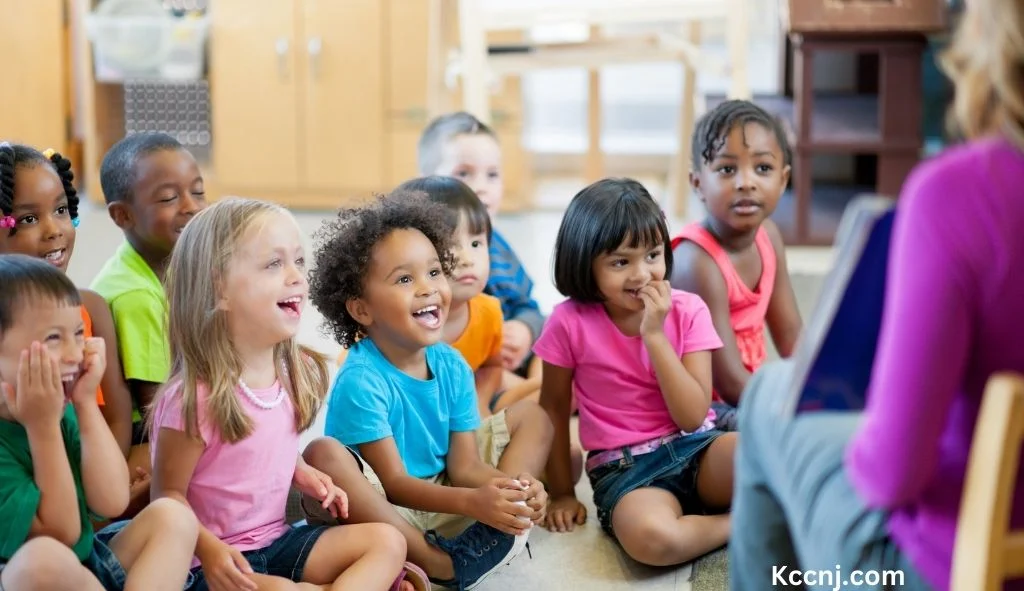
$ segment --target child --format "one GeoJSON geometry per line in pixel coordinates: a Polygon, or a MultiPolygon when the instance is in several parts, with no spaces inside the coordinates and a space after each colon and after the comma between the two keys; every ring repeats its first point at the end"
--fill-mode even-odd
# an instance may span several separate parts
{"type": "Polygon", "coordinates": [[[461,353],[474,372],[480,417],[487,417],[521,399],[539,400],[539,379],[526,380],[506,390],[503,384],[503,370],[501,354],[503,318],[500,301],[483,292],[489,276],[490,262],[488,250],[493,231],[487,209],[473,191],[461,181],[452,177],[432,176],[412,180],[401,185],[396,191],[424,193],[430,200],[446,205],[457,218],[453,252],[456,259],[454,274],[450,279],[452,295],[450,310],[443,329],[443,339],[461,353]]]}
{"type": "MultiPolygon", "coordinates": [[[[503,196],[501,153],[496,134],[487,126],[468,113],[460,112],[439,117],[428,125],[418,142],[418,165],[421,176],[438,175],[455,177],[465,182],[478,196],[492,216],[498,214],[503,196]]],[[[531,371],[531,346],[542,330],[544,319],[532,294],[533,283],[519,259],[500,233],[492,231],[489,249],[490,272],[485,291],[501,300],[504,319],[502,358],[505,368],[523,377],[538,377],[536,363],[531,371]]],[[[505,381],[505,388],[523,381],[510,374],[505,381]]]]}
{"type": "MultiPolygon", "coordinates": [[[[431,579],[447,587],[470,590],[524,549],[530,527],[543,518],[547,495],[537,478],[550,448],[551,424],[537,405],[525,400],[480,421],[472,371],[460,354],[442,341],[452,296],[449,280],[456,264],[450,250],[455,221],[445,207],[414,194],[396,192],[365,207],[344,210],[322,230],[311,287],[312,298],[342,347],[351,349],[330,396],[325,432],[329,436],[307,447],[306,459],[338,482],[344,482],[353,502],[348,522],[381,521],[395,525],[406,537],[410,560],[424,567],[431,579]],[[338,441],[359,450],[350,453],[338,441]]],[[[306,502],[307,515],[314,521],[334,520],[306,502]]]]}
{"type": "Polygon", "coordinates": [[[690,176],[692,186],[706,206],[709,214],[703,221],[686,226],[672,242],[676,264],[670,281],[674,288],[695,293],[707,303],[716,330],[723,340],[723,346],[712,353],[713,381],[718,428],[735,431],[735,407],[748,380],[767,358],[764,333],[766,323],[780,355],[787,358],[793,351],[801,328],[801,320],[787,268],[782,236],[770,218],[789,180],[792,153],[784,131],[776,119],[750,101],[724,101],[699,120],[693,136],[693,172],[690,176]]]}
{"type": "Polygon", "coordinates": [[[169,497],[191,506],[199,519],[199,537],[192,571],[196,578],[195,588],[284,589],[301,582],[333,589],[389,589],[402,569],[406,545],[396,530],[380,523],[333,529],[307,525],[292,526],[285,522],[285,506],[291,485],[314,497],[335,515],[347,511],[346,496],[328,477],[306,464],[299,454],[299,433],[311,426],[326,394],[328,375],[322,357],[295,342],[308,293],[302,237],[296,221],[286,209],[255,200],[229,199],[216,204],[186,227],[168,265],[169,334],[174,357],[172,374],[152,410],[153,498],[169,497]]]}
{"type": "Polygon", "coordinates": [[[196,519],[186,507],[170,501],[152,503],[130,522],[120,522],[95,533],[89,515],[112,517],[123,513],[129,499],[127,464],[100,412],[95,394],[105,370],[105,345],[99,337],[84,338],[80,293],[61,270],[38,258],[19,255],[0,255],[0,383],[3,393],[0,409],[0,589],[11,590],[180,590],[186,582],[189,562],[197,537],[196,519]]]}
{"type": "Polygon", "coordinates": [[[174,138],[162,133],[140,133],[127,136],[113,146],[103,159],[100,176],[109,216],[125,235],[125,240],[96,276],[91,287],[105,299],[112,313],[123,370],[124,378],[128,383],[136,410],[133,415],[133,450],[128,463],[149,470],[148,441],[139,410],[146,408],[170,373],[170,357],[166,325],[166,298],[162,282],[166,261],[184,226],[206,203],[202,176],[192,155],[174,138]]]}
{"type": "MultiPolygon", "coordinates": [[[[66,273],[75,245],[79,198],[73,183],[70,161],[52,150],[42,153],[28,146],[0,142],[0,253],[18,253],[40,258],[66,273]]],[[[80,289],[83,304],[81,313],[86,339],[95,336],[106,342],[106,367],[97,396],[101,411],[126,459],[130,451],[132,428],[130,395],[123,378],[117,352],[117,339],[110,311],[105,301],[93,291],[80,289]]]]}
{"type": "Polygon", "coordinates": [[[553,496],[546,523],[552,531],[569,531],[586,520],[585,508],[574,496],[570,478],[569,433],[570,400],[574,389],[578,401],[581,444],[589,451],[586,466],[602,528],[621,543],[627,554],[641,563],[659,566],[685,563],[726,543],[729,531],[729,515],[704,515],[729,508],[735,435],[714,430],[711,403],[711,352],[721,346],[704,303],[696,295],[671,289],[666,279],[673,267],[665,215],[643,186],[629,179],[606,179],[590,185],[574,197],[565,214],[556,239],[554,265],[555,287],[569,299],[556,307],[534,349],[544,363],[541,403],[555,424],[555,441],[547,470],[553,496]]]}

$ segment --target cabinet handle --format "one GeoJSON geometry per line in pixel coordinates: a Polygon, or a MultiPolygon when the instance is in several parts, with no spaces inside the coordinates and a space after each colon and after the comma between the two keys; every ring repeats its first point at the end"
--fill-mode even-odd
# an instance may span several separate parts
{"type": "Polygon", "coordinates": [[[313,37],[308,40],[307,44],[307,48],[312,78],[318,78],[319,60],[322,49],[322,41],[320,37],[313,37]]]}
{"type": "Polygon", "coordinates": [[[278,38],[275,44],[275,49],[278,59],[279,74],[281,78],[286,78],[288,73],[287,57],[289,50],[289,45],[288,38],[278,38]]]}

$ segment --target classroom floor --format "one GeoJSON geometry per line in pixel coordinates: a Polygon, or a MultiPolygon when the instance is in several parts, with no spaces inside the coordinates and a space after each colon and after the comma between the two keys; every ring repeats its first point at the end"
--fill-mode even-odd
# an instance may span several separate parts
{"type": "MultiPolygon", "coordinates": [[[[532,558],[524,553],[508,566],[491,577],[480,587],[481,591],[508,589],[613,591],[627,588],[639,591],[724,591],[725,584],[695,585],[691,583],[691,565],[670,569],[647,568],[628,559],[599,528],[591,496],[591,487],[584,476],[577,490],[577,496],[586,503],[590,517],[587,523],[571,534],[551,534],[539,528],[530,535],[532,558]]],[[[536,283],[535,295],[545,313],[562,299],[551,283],[551,254],[561,215],[554,211],[499,217],[495,225],[512,244],[536,283]]],[[[101,207],[84,203],[80,209],[82,219],[69,272],[78,285],[86,286],[119,245],[122,236],[101,207]]],[[[819,289],[821,279],[831,263],[831,251],[827,249],[791,249],[787,254],[798,299],[805,321],[819,289]]],[[[305,314],[300,335],[301,342],[325,352],[331,360],[341,348],[320,330],[321,316],[310,306],[305,314]]],[[[331,212],[297,213],[302,228],[310,235],[331,212]]],[[[725,569],[720,559],[709,563],[710,581],[721,580],[725,569]]],[[[305,436],[306,441],[323,433],[322,417],[305,436]]],[[[539,192],[564,190],[565,183],[539,184],[539,192]]],[[[674,232],[682,225],[683,220],[673,220],[669,228],[674,232]]],[[[689,210],[693,216],[701,214],[699,204],[694,203],[689,210]]]]}

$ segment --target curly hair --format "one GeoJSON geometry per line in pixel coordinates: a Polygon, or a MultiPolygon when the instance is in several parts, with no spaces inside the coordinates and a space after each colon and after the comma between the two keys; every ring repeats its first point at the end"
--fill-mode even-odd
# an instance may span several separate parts
{"type": "MultiPolygon", "coordinates": [[[[75,188],[71,162],[56,151],[49,151],[45,154],[29,146],[4,142],[0,142],[0,217],[11,215],[13,211],[15,179],[16,170],[20,167],[34,167],[41,164],[51,165],[60,179],[67,200],[68,212],[73,220],[78,218],[78,207],[80,199],[75,188]]],[[[9,235],[13,236],[18,228],[11,228],[9,235]]]]}
{"type": "Polygon", "coordinates": [[[734,127],[751,123],[758,123],[774,134],[781,150],[784,165],[792,164],[792,150],[785,131],[780,121],[755,103],[744,100],[727,100],[717,105],[697,121],[692,137],[691,154],[693,171],[699,170],[703,164],[711,162],[725,143],[727,137],[734,127]]]}
{"type": "Polygon", "coordinates": [[[341,209],[335,218],[325,221],[315,235],[316,246],[314,256],[315,265],[310,277],[310,299],[325,318],[325,327],[343,347],[348,348],[365,335],[364,328],[349,313],[346,306],[347,301],[362,297],[373,248],[397,229],[417,229],[430,240],[438,254],[444,273],[450,276],[455,266],[455,259],[452,250],[455,220],[446,206],[429,200],[422,193],[396,190],[387,195],[379,196],[372,202],[362,207],[341,209]]]}

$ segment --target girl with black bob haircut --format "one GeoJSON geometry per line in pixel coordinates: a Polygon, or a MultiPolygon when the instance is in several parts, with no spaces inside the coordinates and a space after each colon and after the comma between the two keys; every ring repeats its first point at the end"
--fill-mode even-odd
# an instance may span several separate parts
{"type": "Polygon", "coordinates": [[[581,445],[589,451],[585,464],[601,526],[636,561],[660,567],[688,562],[725,544],[728,539],[735,437],[714,428],[715,413],[711,408],[711,352],[722,346],[705,303],[697,295],[671,288],[667,279],[673,266],[669,229],[660,207],[641,184],[631,179],[604,179],[587,187],[573,198],[563,219],[555,244],[554,273],[556,288],[569,299],[556,306],[533,350],[544,361],[541,401],[556,429],[547,469],[551,502],[544,524],[553,531],[569,531],[586,520],[586,509],[574,496],[570,469],[569,420],[573,395],[578,403],[581,445]]]}

